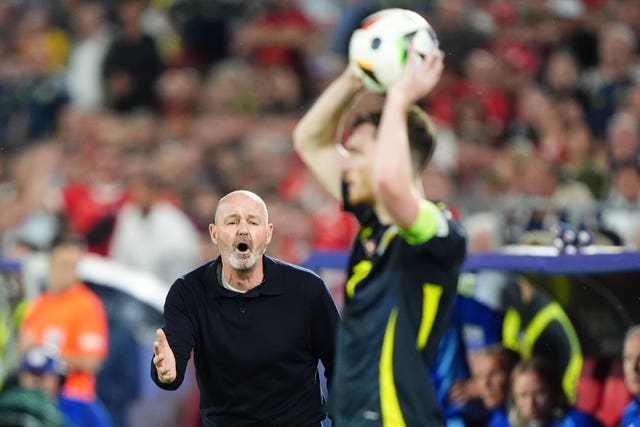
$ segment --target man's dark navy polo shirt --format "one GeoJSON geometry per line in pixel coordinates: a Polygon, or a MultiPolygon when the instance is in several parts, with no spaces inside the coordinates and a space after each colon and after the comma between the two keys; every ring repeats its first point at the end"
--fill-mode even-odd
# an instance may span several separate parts
{"type": "Polygon", "coordinates": [[[339,319],[338,311],[323,280],[312,271],[265,256],[263,262],[265,279],[262,284],[246,293],[238,293],[222,288],[217,271],[221,263],[220,258],[209,262],[180,278],[172,286],[165,301],[163,329],[176,358],[178,377],[172,384],[163,384],[158,381],[155,366],[151,363],[151,377],[160,388],[171,390],[178,388],[182,382],[189,357],[193,349],[196,376],[200,391],[200,408],[205,426],[318,426],[325,416],[324,399],[321,392],[317,368],[318,360],[322,361],[327,379],[332,375],[336,325],[339,319]]]}

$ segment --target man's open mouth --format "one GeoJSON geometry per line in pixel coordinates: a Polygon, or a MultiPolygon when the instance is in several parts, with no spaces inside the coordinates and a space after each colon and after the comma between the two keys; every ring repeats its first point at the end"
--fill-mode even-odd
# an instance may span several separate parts
{"type": "Polygon", "coordinates": [[[245,243],[239,243],[236,247],[236,249],[240,252],[245,252],[249,250],[249,245],[245,243]]]}

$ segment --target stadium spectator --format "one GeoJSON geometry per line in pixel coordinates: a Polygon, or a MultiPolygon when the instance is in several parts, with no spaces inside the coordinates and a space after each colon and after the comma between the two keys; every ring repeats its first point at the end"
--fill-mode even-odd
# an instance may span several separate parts
{"type": "Polygon", "coordinates": [[[566,93],[570,93],[574,94],[584,108],[585,99],[585,95],[581,86],[580,77],[580,68],[577,60],[574,55],[569,49],[563,48],[555,48],[548,56],[542,72],[541,78],[543,87],[551,94],[566,93]]]}
{"type": "Polygon", "coordinates": [[[102,74],[104,81],[107,105],[115,111],[121,113],[147,108],[152,109],[157,108],[157,100],[155,90],[155,84],[164,66],[156,47],[155,40],[148,34],[143,31],[140,20],[145,7],[145,0],[123,0],[118,2],[117,8],[121,27],[121,32],[111,41],[103,62],[102,74]]]}
{"type": "Polygon", "coordinates": [[[502,87],[500,63],[495,54],[483,49],[476,49],[470,52],[464,63],[464,80],[461,80],[455,89],[460,98],[470,97],[475,98],[480,105],[486,119],[486,131],[489,137],[495,137],[503,132],[508,118],[511,113],[511,106],[509,98],[502,87]]]}
{"type": "Polygon", "coordinates": [[[20,426],[75,427],[72,421],[62,413],[58,406],[59,394],[66,375],[66,369],[61,359],[57,356],[48,353],[45,349],[38,347],[32,347],[27,350],[23,357],[15,374],[0,393],[0,426],[20,426]]]}
{"type": "Polygon", "coordinates": [[[106,12],[103,4],[97,0],[79,2],[77,7],[71,15],[73,26],[73,42],[66,70],[66,89],[70,98],[70,103],[79,111],[94,111],[104,106],[104,90],[101,75],[101,71],[105,55],[113,37],[113,30],[107,21],[106,12]]]}
{"type": "MultiPolygon", "coordinates": [[[[584,99],[592,112],[601,107],[613,112],[602,135],[595,134],[580,108],[582,83],[590,81],[599,60],[601,71],[628,62],[633,77],[638,67],[637,47],[629,56],[619,39],[598,58],[595,39],[610,26],[625,25],[632,29],[630,41],[637,43],[638,1],[570,0],[527,2],[509,0],[426,2],[411,0],[287,1],[310,20],[314,33],[293,39],[291,46],[311,77],[303,101],[300,91],[301,76],[289,66],[252,63],[249,52],[233,51],[229,42],[262,27],[262,17],[273,19],[272,2],[178,0],[142,0],[142,31],[154,37],[160,56],[173,68],[166,74],[165,101],[181,101],[165,110],[118,114],[110,110],[87,113],[72,102],[60,110],[65,87],[89,96],[77,78],[69,87],[69,73],[74,73],[77,53],[87,47],[76,25],[86,5],[94,2],[107,8],[103,23],[117,31],[119,0],[14,0],[0,2],[0,235],[4,257],[14,258],[15,234],[35,217],[61,215],[60,227],[88,236],[90,251],[106,255],[114,216],[123,202],[124,178],[141,159],[174,185],[173,199],[192,219],[201,215],[192,199],[211,184],[220,195],[239,187],[260,193],[272,211],[285,211],[287,215],[273,215],[277,230],[267,253],[288,262],[301,262],[315,248],[343,248],[353,231],[337,201],[328,204],[317,188],[297,179],[291,150],[280,150],[290,140],[290,128],[277,126],[264,132],[275,121],[296,123],[305,107],[344,66],[345,56],[330,55],[328,43],[332,38],[340,39],[341,54],[346,54],[349,34],[366,14],[382,7],[408,7],[423,13],[436,29],[448,68],[424,104],[438,125],[437,148],[424,180],[427,199],[444,199],[468,231],[469,251],[497,250],[502,244],[519,243],[534,208],[546,211],[539,236],[562,215],[576,230],[584,225],[595,235],[601,229],[612,242],[633,250],[640,241],[626,225],[638,215],[618,205],[611,195],[622,161],[639,155],[640,84],[614,83],[584,99]],[[478,47],[496,56],[495,74],[479,74],[504,94],[512,108],[504,121],[507,135],[496,134],[482,108],[482,92],[472,98],[460,96],[462,65],[473,60],[468,54],[478,47]],[[577,181],[587,185],[595,202],[556,205],[548,196],[525,197],[522,182],[533,152],[558,168],[558,187],[577,181]],[[622,217],[622,238],[603,226],[613,212],[622,217]],[[325,27],[313,22],[319,9],[337,11],[325,27]],[[491,135],[490,143],[460,144],[474,135],[491,135]],[[278,224],[296,223],[285,230],[278,224]],[[199,96],[194,107],[192,94],[199,96]]],[[[199,227],[204,260],[217,256],[205,227],[199,227]]],[[[343,273],[325,276],[334,296],[342,293],[343,273]]],[[[16,362],[8,339],[0,369],[16,362]]],[[[284,39],[290,32],[275,24],[264,32],[284,39]]],[[[83,78],[101,81],[102,76],[87,69],[83,78]]],[[[33,234],[41,243],[47,235],[39,229],[33,234]]],[[[601,81],[612,73],[599,72],[601,81]]],[[[140,75],[147,63],[134,69],[140,75]]],[[[368,94],[364,102],[379,99],[368,94]]],[[[177,400],[175,393],[166,393],[169,399],[177,400]]],[[[584,251],[602,250],[596,245],[584,251]]],[[[171,405],[161,405],[166,414],[171,405]]]]}
{"type": "Polygon", "coordinates": [[[185,213],[167,198],[164,184],[156,174],[148,170],[142,170],[133,174],[130,178],[129,193],[129,201],[125,203],[117,214],[108,256],[123,265],[147,271],[169,284],[182,274],[198,265],[201,260],[199,238],[199,234],[191,220],[185,213]]]}
{"type": "MultiPolygon", "coordinates": [[[[433,10],[428,13],[429,21],[436,32],[442,50],[446,52],[445,65],[442,78],[446,79],[448,72],[460,77],[463,73],[464,62],[471,52],[486,43],[487,31],[483,28],[476,10],[467,0],[454,0],[445,2],[437,2],[432,6],[433,10]]],[[[420,8],[430,7],[414,1],[410,9],[422,12],[420,8]]]]}
{"type": "Polygon", "coordinates": [[[633,396],[633,401],[629,403],[623,411],[620,427],[630,427],[640,424],[640,403],[638,399],[640,398],[640,326],[635,325],[629,328],[626,334],[624,344],[622,357],[623,365],[623,372],[626,385],[629,391],[633,396]]]}
{"type": "Polygon", "coordinates": [[[325,417],[324,398],[321,393],[318,363],[322,362],[327,380],[332,375],[336,324],[340,315],[323,280],[313,272],[264,255],[267,246],[271,241],[273,226],[269,219],[266,204],[254,193],[240,189],[220,198],[209,231],[213,242],[222,255],[176,280],[167,297],[164,312],[164,325],[157,333],[151,370],[152,380],[162,389],[175,390],[183,383],[187,363],[193,350],[196,375],[200,390],[200,409],[204,426],[257,424],[318,426],[325,417]]]}
{"type": "Polygon", "coordinates": [[[479,348],[484,348],[500,342],[500,328],[502,321],[502,314],[473,297],[462,293],[460,288],[451,311],[449,323],[443,334],[433,363],[431,367],[431,377],[448,426],[453,427],[463,425],[474,425],[482,423],[485,415],[480,400],[479,388],[472,377],[472,355],[476,354],[479,348]]]}
{"type": "MultiPolygon", "coordinates": [[[[9,375],[13,373],[17,368],[20,363],[17,345],[18,334],[27,306],[27,302],[22,285],[19,280],[12,283],[8,283],[4,286],[0,287],[0,338],[0,376],[0,390],[2,390],[9,375]]],[[[19,273],[14,270],[13,275],[15,276],[19,273]]]]}
{"type": "Polygon", "coordinates": [[[0,68],[0,92],[3,98],[0,107],[0,132],[2,136],[0,143],[4,149],[18,149],[53,134],[57,127],[58,115],[68,100],[64,88],[63,68],[69,46],[67,34],[55,25],[47,8],[42,4],[32,3],[8,12],[9,24],[14,30],[5,43],[9,48],[4,63],[0,68]]]}
{"type": "Polygon", "coordinates": [[[19,348],[24,351],[33,346],[39,346],[61,356],[67,368],[67,375],[60,395],[60,409],[79,427],[111,427],[111,420],[101,401],[96,396],[96,374],[108,352],[108,324],[104,308],[99,298],[80,282],[77,273],[77,264],[86,249],[83,242],[75,236],[64,236],[54,243],[51,254],[47,290],[32,303],[24,319],[20,333],[19,348]]]}
{"type": "Polygon", "coordinates": [[[484,408],[488,411],[487,416],[486,427],[508,426],[508,417],[507,419],[509,398],[510,378],[511,372],[520,359],[519,354],[502,346],[500,343],[487,346],[469,353],[470,367],[477,394],[482,401],[484,408]]]}
{"type": "Polygon", "coordinates": [[[192,69],[182,68],[180,69],[168,69],[163,71],[158,78],[156,90],[159,104],[159,113],[165,124],[165,138],[170,139],[183,139],[188,138],[192,119],[196,112],[197,97],[200,86],[200,82],[198,74],[192,69]]]}
{"type": "MultiPolygon", "coordinates": [[[[58,201],[60,213],[65,219],[66,227],[70,232],[81,235],[86,239],[89,252],[107,256],[113,228],[115,216],[124,202],[125,192],[121,174],[125,158],[116,145],[86,139],[79,143],[74,149],[64,153],[63,164],[62,182],[58,182],[60,192],[58,201]]],[[[118,125],[106,118],[96,123],[94,130],[98,132],[102,131],[101,126],[105,126],[104,131],[118,125]]]]}
{"type": "Polygon", "coordinates": [[[300,80],[301,90],[304,95],[301,99],[307,99],[310,90],[309,71],[307,67],[306,54],[318,45],[318,36],[317,25],[305,12],[295,0],[272,0],[264,3],[261,10],[244,26],[236,31],[234,39],[234,47],[236,54],[247,59],[259,67],[262,73],[270,73],[284,67],[294,72],[300,80]]]}
{"type": "Polygon", "coordinates": [[[608,124],[617,109],[618,105],[623,102],[626,92],[634,85],[640,83],[640,69],[634,61],[634,53],[636,49],[637,38],[631,29],[623,23],[614,21],[604,25],[598,35],[598,62],[596,66],[584,72],[583,83],[587,93],[587,109],[588,121],[596,138],[605,138],[608,124]]]}
{"type": "Polygon", "coordinates": [[[361,227],[352,248],[344,294],[345,307],[338,335],[336,367],[329,399],[330,413],[337,425],[374,425],[393,424],[393,420],[413,426],[445,425],[429,375],[429,368],[447,321],[456,291],[459,269],[465,255],[466,241],[462,231],[448,213],[424,198],[420,184],[423,170],[434,150],[434,130],[428,116],[414,104],[428,94],[439,80],[443,66],[443,53],[439,52],[419,63],[416,52],[410,53],[408,60],[411,65],[388,90],[382,112],[365,113],[353,123],[344,146],[340,145],[341,125],[353,102],[363,90],[363,86],[348,67],[333,81],[303,117],[294,131],[295,148],[310,169],[333,196],[344,203],[345,209],[355,214],[361,227]],[[424,312],[430,313],[430,322],[424,323],[424,312]]]}
{"type": "Polygon", "coordinates": [[[605,152],[593,137],[583,116],[583,111],[574,95],[561,96],[555,96],[555,102],[558,108],[558,113],[566,118],[562,121],[565,127],[566,142],[565,151],[566,155],[560,167],[560,176],[562,181],[566,183],[576,181],[587,186],[594,200],[602,198],[606,192],[607,177],[605,152]]]}
{"type": "Polygon", "coordinates": [[[608,124],[606,143],[606,148],[609,162],[615,164],[640,158],[640,121],[637,116],[622,110],[612,116],[608,124]]]}
{"type": "Polygon", "coordinates": [[[614,165],[613,176],[613,186],[602,214],[601,222],[605,228],[615,233],[622,241],[624,246],[631,248],[640,248],[640,161],[636,160],[631,160],[614,165]]]}
{"type": "Polygon", "coordinates": [[[555,370],[548,364],[552,362],[534,358],[529,360],[520,362],[513,370],[511,380],[511,393],[513,405],[509,413],[509,427],[525,427],[533,425],[541,427],[559,427],[563,426],[586,427],[602,427],[601,423],[594,417],[571,406],[566,399],[561,383],[561,378],[557,376],[555,370]]]}
{"type": "Polygon", "coordinates": [[[167,63],[168,67],[185,68],[193,68],[201,72],[205,71],[211,65],[228,57],[232,34],[232,27],[246,15],[246,11],[251,5],[245,2],[202,2],[198,0],[184,0],[179,2],[163,3],[151,3],[159,9],[166,8],[166,20],[171,27],[177,40],[172,40],[164,34],[159,41],[159,45],[166,51],[163,56],[167,56],[167,63]]]}
{"type": "Polygon", "coordinates": [[[508,307],[504,318],[502,339],[505,347],[519,353],[524,361],[533,357],[554,361],[553,368],[556,376],[560,379],[567,401],[572,403],[575,398],[577,381],[582,368],[583,358],[579,339],[572,323],[562,306],[549,295],[534,285],[530,280],[523,276],[516,277],[517,285],[504,288],[507,292],[506,299],[508,307]]]}
{"type": "Polygon", "coordinates": [[[636,119],[640,119],[640,85],[635,85],[630,88],[626,95],[625,100],[620,107],[626,111],[632,114],[636,119]]]}
{"type": "Polygon", "coordinates": [[[562,181],[559,167],[551,161],[547,160],[532,152],[521,170],[521,191],[527,198],[536,200],[532,207],[525,229],[529,231],[538,230],[548,230],[552,224],[566,217],[568,209],[573,205],[583,205],[589,203],[593,200],[590,191],[586,185],[578,181],[566,182],[562,181]]]}

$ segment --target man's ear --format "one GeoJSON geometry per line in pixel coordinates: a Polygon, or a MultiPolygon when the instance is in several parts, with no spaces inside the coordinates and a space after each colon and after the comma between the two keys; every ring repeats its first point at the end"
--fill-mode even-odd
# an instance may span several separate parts
{"type": "Polygon", "coordinates": [[[217,232],[215,224],[211,223],[210,225],[209,223],[209,231],[210,237],[212,242],[217,245],[217,232]]]}
{"type": "Polygon", "coordinates": [[[271,223],[269,223],[268,226],[266,242],[267,246],[271,241],[272,240],[273,224],[271,223]]]}

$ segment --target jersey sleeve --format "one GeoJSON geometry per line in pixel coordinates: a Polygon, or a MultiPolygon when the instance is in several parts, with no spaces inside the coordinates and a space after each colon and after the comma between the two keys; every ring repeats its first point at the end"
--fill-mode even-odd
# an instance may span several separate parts
{"type": "Polygon", "coordinates": [[[466,254],[466,235],[457,222],[453,220],[450,213],[429,200],[422,200],[419,205],[419,214],[412,225],[405,229],[399,229],[398,234],[411,246],[420,247],[419,251],[424,251],[434,258],[449,264],[461,264],[466,254]]]}
{"type": "Polygon", "coordinates": [[[419,245],[428,241],[436,235],[444,235],[448,234],[448,223],[442,212],[434,203],[427,200],[422,200],[419,205],[419,212],[418,216],[412,225],[406,229],[400,229],[399,234],[410,244],[415,245],[419,245]]]}

